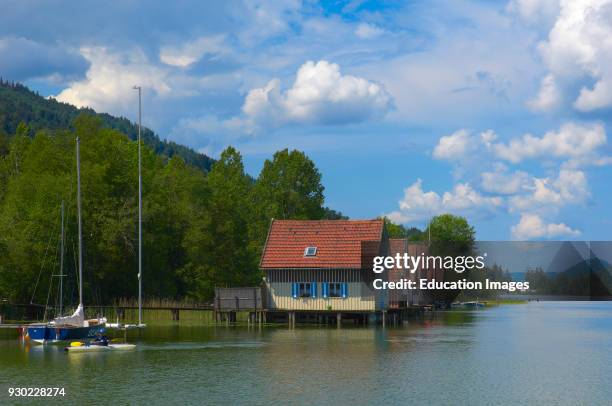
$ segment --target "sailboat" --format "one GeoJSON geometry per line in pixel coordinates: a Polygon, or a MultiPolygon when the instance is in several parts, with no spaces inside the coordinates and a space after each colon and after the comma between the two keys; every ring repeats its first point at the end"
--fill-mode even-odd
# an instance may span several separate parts
{"type": "MultiPolygon", "coordinates": [[[[75,312],[71,316],[58,317],[46,323],[34,324],[27,326],[26,337],[35,342],[42,343],[76,340],[96,337],[99,334],[105,333],[105,328],[106,318],[92,319],[86,320],[83,302],[83,272],[81,203],[80,160],[79,139],[77,136],[76,141],[77,181],[78,234],[78,262],[79,284],[79,304],[75,312]]],[[[62,211],[62,242],[63,240],[63,209],[62,211]]],[[[63,269],[60,269],[60,277],[63,277],[63,269]]],[[[64,261],[59,261],[62,265],[64,261]]]]}

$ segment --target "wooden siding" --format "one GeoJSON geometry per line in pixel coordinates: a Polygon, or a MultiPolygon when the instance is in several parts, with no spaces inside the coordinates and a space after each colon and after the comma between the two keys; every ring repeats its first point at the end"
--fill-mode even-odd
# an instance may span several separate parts
{"type": "MultiPolygon", "coordinates": [[[[269,283],[268,309],[297,310],[312,310],[323,311],[327,310],[340,311],[372,311],[377,309],[377,304],[374,296],[369,290],[365,284],[360,282],[354,282],[348,283],[348,297],[344,298],[324,298],[320,296],[313,298],[292,297],[292,282],[269,283]]],[[[319,296],[321,293],[320,282],[318,288],[319,296]]]]}
{"type": "Polygon", "coordinates": [[[374,290],[371,284],[371,270],[343,269],[280,269],[266,271],[267,305],[269,309],[289,310],[340,311],[372,311],[387,308],[387,296],[385,292],[374,290]],[[348,293],[346,298],[322,298],[322,282],[347,282],[348,293]],[[292,286],[294,282],[317,283],[317,298],[292,297],[292,286]]]}

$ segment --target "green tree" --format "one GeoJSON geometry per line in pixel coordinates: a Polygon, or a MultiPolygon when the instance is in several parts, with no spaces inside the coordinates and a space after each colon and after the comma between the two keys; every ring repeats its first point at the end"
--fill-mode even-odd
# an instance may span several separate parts
{"type": "MultiPolygon", "coordinates": [[[[424,233],[431,240],[429,250],[431,255],[456,257],[461,256],[473,255],[473,251],[475,240],[475,232],[473,228],[464,217],[456,216],[449,214],[434,216],[424,233]]],[[[459,293],[459,291],[443,290],[432,293],[434,300],[441,300],[449,303],[453,301],[459,293]]],[[[470,272],[458,273],[447,269],[444,273],[444,280],[449,281],[455,281],[460,279],[469,277],[470,272]]]]}
{"type": "Polygon", "coordinates": [[[543,293],[550,293],[552,286],[552,282],[548,276],[541,267],[535,267],[537,268],[528,269],[525,275],[525,281],[530,283],[530,291],[542,294],[543,293]]]}
{"type": "Polygon", "coordinates": [[[0,128],[0,158],[5,156],[8,154],[9,150],[9,139],[7,134],[0,128]]]}
{"type": "Polygon", "coordinates": [[[49,256],[49,245],[55,251],[53,243],[57,241],[59,216],[59,205],[63,196],[67,195],[65,187],[68,178],[66,170],[68,162],[63,146],[41,131],[32,141],[21,132],[12,137],[8,155],[4,157],[3,174],[8,180],[1,200],[0,213],[0,244],[5,251],[0,266],[0,285],[5,286],[5,296],[14,299],[29,298],[43,259],[49,261],[54,257],[49,256]]]}
{"type": "MultiPolygon", "coordinates": [[[[8,180],[0,204],[0,250],[5,254],[0,265],[0,291],[15,301],[28,301],[38,280],[39,284],[35,301],[44,303],[50,281],[51,267],[56,266],[60,202],[66,202],[67,251],[68,295],[75,299],[76,204],[75,135],[81,139],[81,157],[84,258],[84,293],[87,303],[109,303],[113,298],[135,296],[137,289],[137,240],[138,152],[137,144],[115,130],[104,128],[99,117],[84,115],[78,117],[73,124],[74,131],[39,132],[33,140],[19,132],[12,137],[8,154],[2,160],[0,167],[8,180]],[[46,269],[40,273],[43,261],[46,269]]],[[[146,146],[142,149],[143,189],[143,266],[145,293],[149,296],[179,297],[185,293],[185,282],[178,271],[189,260],[182,245],[188,232],[199,226],[199,218],[208,212],[200,202],[206,200],[204,173],[186,165],[178,158],[167,163],[146,146]]]]}
{"type": "Polygon", "coordinates": [[[423,231],[415,227],[410,227],[408,228],[403,225],[394,223],[387,217],[381,217],[384,221],[387,232],[389,238],[406,238],[410,241],[423,241],[425,238],[423,231]]]}
{"type": "Polygon", "coordinates": [[[448,242],[457,243],[461,246],[470,248],[473,246],[475,239],[475,232],[473,227],[468,222],[466,218],[449,214],[444,214],[433,217],[424,234],[433,241],[448,242]]]}
{"type": "MultiPolygon", "coordinates": [[[[198,280],[190,271],[197,271],[199,266],[207,259],[206,247],[210,247],[213,236],[208,233],[210,216],[209,209],[210,192],[203,172],[185,163],[182,158],[174,156],[164,168],[156,172],[152,180],[152,191],[145,207],[145,212],[148,220],[145,226],[147,246],[157,248],[145,250],[147,257],[146,263],[156,265],[156,283],[160,292],[157,296],[181,298],[186,295],[198,298],[198,280]]],[[[145,278],[147,290],[150,282],[145,278]]]]}
{"type": "Polygon", "coordinates": [[[348,216],[343,215],[340,211],[337,211],[327,207],[324,208],[324,213],[323,218],[329,220],[349,220],[348,216]]]}
{"type": "Polygon", "coordinates": [[[271,218],[282,219],[320,219],[324,217],[325,211],[323,207],[324,199],[323,193],[324,188],[321,182],[321,175],[314,163],[302,151],[284,149],[275,153],[272,160],[266,160],[262,170],[255,184],[253,193],[258,221],[254,225],[252,234],[254,240],[261,247],[264,241],[271,218]]]}
{"type": "Polygon", "coordinates": [[[210,214],[205,227],[205,235],[193,230],[189,238],[189,243],[192,260],[184,271],[184,275],[191,279],[195,288],[188,293],[198,298],[207,299],[212,298],[215,286],[241,286],[259,283],[256,257],[249,245],[249,223],[252,217],[252,207],[250,198],[252,185],[244,170],[241,154],[232,147],[228,147],[222,153],[220,158],[213,166],[207,178],[210,194],[208,206],[210,214]]]}

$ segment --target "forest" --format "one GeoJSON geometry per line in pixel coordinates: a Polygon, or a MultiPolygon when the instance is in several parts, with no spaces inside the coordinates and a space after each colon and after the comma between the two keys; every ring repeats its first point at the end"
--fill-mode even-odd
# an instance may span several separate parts
{"type": "MultiPolygon", "coordinates": [[[[137,247],[137,143],[116,130],[105,127],[99,118],[89,115],[80,115],[73,122],[74,130],[38,131],[33,138],[29,136],[30,129],[24,122],[18,126],[15,133],[4,139],[0,164],[0,268],[0,296],[11,301],[29,300],[35,284],[39,296],[32,299],[39,302],[47,296],[50,276],[57,267],[60,238],[60,208],[63,200],[66,210],[66,259],[67,286],[75,287],[76,203],[75,137],[81,139],[81,170],[83,207],[84,281],[86,294],[100,304],[116,297],[133,297],[136,291],[137,247]]],[[[144,146],[142,163],[143,181],[143,263],[145,287],[148,296],[210,300],[214,286],[255,284],[260,281],[257,264],[271,218],[319,219],[339,214],[325,209],[321,175],[311,160],[302,152],[282,150],[266,161],[256,180],[245,174],[241,154],[229,146],[207,172],[187,164],[179,155],[167,159],[144,146]]]]}
{"type": "MultiPolygon", "coordinates": [[[[0,300],[11,303],[51,303],[57,292],[61,237],[61,205],[65,206],[64,302],[74,302],[77,296],[76,137],[80,138],[83,230],[84,295],[91,304],[108,304],[121,298],[133,298],[137,295],[138,144],[134,141],[136,127],[126,119],[119,119],[43,98],[20,85],[0,81],[0,259],[0,300]]],[[[284,149],[267,159],[257,177],[246,174],[240,152],[230,146],[215,160],[185,147],[162,140],[150,130],[144,131],[142,155],[143,191],[143,289],[146,297],[206,302],[212,299],[215,286],[240,286],[260,284],[259,260],[271,219],[338,219],[347,217],[325,206],[322,176],[312,160],[301,151],[284,149]]],[[[426,232],[385,221],[388,236],[420,240],[427,236],[433,240],[463,241],[468,251],[474,241],[474,231],[464,218],[444,215],[433,218],[426,232]]]]}
{"type": "MultiPolygon", "coordinates": [[[[137,290],[137,143],[133,141],[136,127],[125,120],[45,99],[23,86],[4,82],[0,83],[0,257],[0,299],[14,303],[46,303],[56,291],[60,252],[60,206],[65,205],[65,301],[76,298],[76,252],[77,234],[75,138],[80,137],[83,211],[84,281],[85,295],[92,303],[102,304],[118,298],[135,297],[137,290]]],[[[146,296],[207,301],[211,298],[214,286],[258,284],[261,279],[257,265],[271,218],[319,219],[324,218],[342,218],[341,214],[325,207],[321,175],[311,160],[301,151],[280,150],[267,160],[256,180],[245,173],[241,154],[229,146],[216,161],[186,147],[163,141],[148,129],[143,139],[143,277],[146,296]]]]}

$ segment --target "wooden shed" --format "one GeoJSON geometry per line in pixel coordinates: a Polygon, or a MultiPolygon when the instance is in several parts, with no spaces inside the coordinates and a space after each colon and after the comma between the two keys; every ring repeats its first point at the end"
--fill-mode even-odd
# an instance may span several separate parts
{"type": "Polygon", "coordinates": [[[216,287],[215,292],[214,307],[215,311],[225,312],[234,311],[254,311],[263,310],[265,306],[264,300],[265,296],[262,287],[240,287],[222,288],[216,287]]]}

